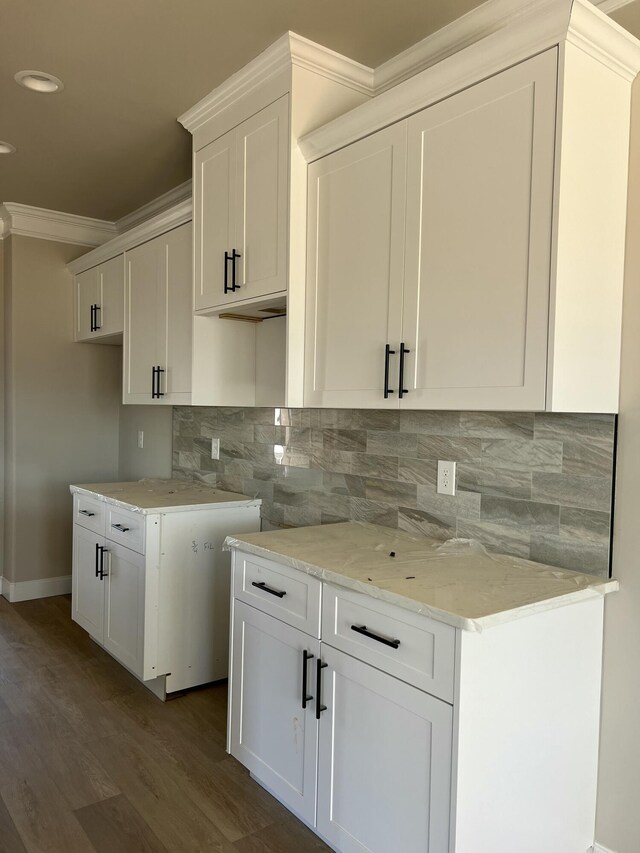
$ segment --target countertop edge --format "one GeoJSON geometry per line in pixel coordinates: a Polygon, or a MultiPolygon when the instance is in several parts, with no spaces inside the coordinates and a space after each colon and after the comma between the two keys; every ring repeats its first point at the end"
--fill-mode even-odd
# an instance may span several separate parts
{"type": "Polygon", "coordinates": [[[547,611],[592,599],[603,598],[606,594],[619,590],[619,582],[614,579],[603,580],[592,587],[573,591],[537,602],[523,605],[493,614],[472,618],[442,610],[419,601],[378,587],[374,584],[366,584],[331,570],[275,552],[269,549],[245,541],[229,535],[225,540],[223,547],[228,550],[236,549],[266,559],[275,560],[289,567],[348,590],[359,592],[373,598],[395,604],[404,610],[429,617],[458,629],[478,633],[485,629],[515,621],[535,613],[547,611]]]}
{"type": "MultiPolygon", "coordinates": [[[[71,484],[69,488],[71,494],[83,494],[100,501],[126,510],[144,515],[181,512],[183,511],[204,510],[220,507],[230,508],[247,507],[260,507],[262,503],[261,498],[249,498],[245,500],[223,501],[214,501],[195,504],[189,504],[149,507],[141,507],[123,500],[84,488],[80,486],[71,484]]],[[[221,493],[225,490],[215,490],[221,493]]]]}

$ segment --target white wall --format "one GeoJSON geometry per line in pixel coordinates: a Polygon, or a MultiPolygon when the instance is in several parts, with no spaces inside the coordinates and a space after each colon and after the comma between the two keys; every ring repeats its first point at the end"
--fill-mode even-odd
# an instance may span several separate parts
{"type": "Polygon", "coordinates": [[[170,478],[172,473],[172,406],[144,406],[122,405],[120,415],[119,471],[118,479],[122,481],[136,480],[147,477],[170,478]],[[144,431],[143,449],[138,448],[138,430],[144,431]]]}
{"type": "Polygon", "coordinates": [[[71,575],[71,501],[68,484],[114,480],[118,473],[118,427],[121,392],[121,348],[74,343],[73,338],[73,283],[65,265],[87,248],[13,235],[4,241],[10,253],[10,263],[5,266],[5,502],[4,577],[13,582],[71,575]]]}
{"type": "Polygon", "coordinates": [[[621,584],[621,592],[607,597],[605,611],[604,671],[596,839],[602,845],[618,853],[637,853],[640,849],[640,472],[640,85],[636,79],[633,96],[631,150],[623,326],[621,395],[614,532],[613,572],[621,584]]]}

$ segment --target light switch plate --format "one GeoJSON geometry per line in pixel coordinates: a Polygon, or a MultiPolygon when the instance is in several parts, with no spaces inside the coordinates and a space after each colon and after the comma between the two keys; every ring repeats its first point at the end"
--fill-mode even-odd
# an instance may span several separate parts
{"type": "Polygon", "coordinates": [[[139,449],[143,449],[144,445],[144,431],[142,430],[138,430],[137,437],[137,446],[139,449]]]}
{"type": "Polygon", "coordinates": [[[220,447],[220,438],[211,438],[211,458],[216,460],[219,459],[220,447]]]}

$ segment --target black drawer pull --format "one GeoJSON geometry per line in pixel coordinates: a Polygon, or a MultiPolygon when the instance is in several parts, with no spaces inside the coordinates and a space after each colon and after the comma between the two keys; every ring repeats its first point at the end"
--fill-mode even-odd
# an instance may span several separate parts
{"type": "Polygon", "coordinates": [[[302,701],[301,703],[302,709],[306,709],[307,701],[313,700],[313,696],[307,694],[307,668],[308,661],[314,658],[314,655],[303,649],[303,663],[302,686],[302,701]]]}
{"type": "Polygon", "coordinates": [[[96,514],[87,510],[81,509],[77,512],[82,515],[88,517],[92,517],[96,514]]]}
{"type": "Polygon", "coordinates": [[[399,398],[403,398],[404,395],[409,393],[408,389],[404,388],[404,375],[405,355],[410,354],[410,350],[406,348],[403,341],[400,345],[399,372],[399,398]]]}
{"type": "Polygon", "coordinates": [[[256,587],[264,591],[280,598],[282,598],[286,595],[286,591],[277,590],[268,586],[267,586],[265,582],[252,582],[252,586],[256,587]]]}
{"type": "Polygon", "coordinates": [[[359,626],[355,625],[351,625],[351,630],[391,647],[397,649],[400,645],[400,640],[396,639],[390,639],[374,633],[367,629],[366,625],[359,626]]]}
{"type": "Polygon", "coordinates": [[[111,526],[112,528],[117,530],[122,533],[124,533],[129,532],[130,528],[126,527],[121,524],[117,523],[119,524],[112,524],[111,526]]]}
{"type": "Polygon", "coordinates": [[[103,546],[98,546],[100,554],[99,563],[99,572],[98,576],[100,580],[104,580],[104,577],[108,576],[108,572],[104,572],[104,554],[108,553],[108,549],[103,546]]]}
{"type": "Polygon", "coordinates": [[[322,680],[321,671],[329,665],[325,663],[322,663],[320,659],[317,660],[316,681],[316,718],[318,721],[323,710],[327,710],[327,706],[321,704],[321,682],[322,680]]]}
{"type": "Polygon", "coordinates": [[[99,543],[96,543],[95,548],[95,577],[99,579],[99,561],[100,547],[99,543]]]}

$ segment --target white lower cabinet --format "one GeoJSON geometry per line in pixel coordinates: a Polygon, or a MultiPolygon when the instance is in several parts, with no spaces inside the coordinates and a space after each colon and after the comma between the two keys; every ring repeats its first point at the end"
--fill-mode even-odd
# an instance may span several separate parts
{"type": "MultiPolygon", "coordinates": [[[[229,660],[229,615],[230,555],[221,549],[228,533],[256,532],[260,525],[260,502],[232,494],[227,502],[220,499],[221,492],[212,492],[218,502],[209,504],[204,496],[199,505],[180,504],[181,496],[176,486],[175,505],[151,509],[125,508],[120,500],[111,505],[107,497],[76,491],[74,497],[72,584],[72,618],[101,646],[160,697],[227,677],[229,660]]],[[[140,495],[148,502],[148,492],[140,495]]]]}
{"type": "Polygon", "coordinates": [[[233,620],[229,704],[228,751],[249,769],[254,777],[339,853],[585,853],[594,841],[602,648],[603,598],[597,595],[474,631],[457,627],[366,594],[318,580],[319,562],[310,575],[273,559],[235,549],[233,557],[233,620]],[[310,614],[305,630],[290,624],[304,612],[310,614]]]}

